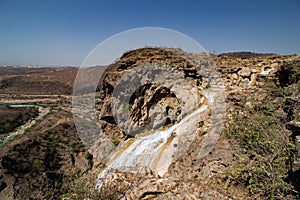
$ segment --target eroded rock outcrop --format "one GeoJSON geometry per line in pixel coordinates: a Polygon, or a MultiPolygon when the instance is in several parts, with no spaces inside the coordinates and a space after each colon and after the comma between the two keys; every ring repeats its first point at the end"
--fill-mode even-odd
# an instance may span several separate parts
{"type": "MultiPolygon", "coordinates": [[[[272,54],[250,58],[236,58],[226,55],[211,55],[216,64],[221,79],[204,79],[211,72],[198,73],[197,68],[197,61],[203,55],[191,54],[186,54],[179,50],[174,50],[177,54],[167,49],[145,48],[125,53],[116,64],[111,65],[106,71],[103,81],[103,87],[100,91],[101,97],[100,102],[102,106],[100,117],[100,124],[107,134],[116,137],[121,141],[128,137],[123,130],[119,128],[114,120],[111,106],[113,90],[122,76],[142,64],[157,63],[170,65],[175,70],[183,74],[186,80],[200,91],[211,85],[220,86],[222,81],[226,87],[226,102],[228,109],[227,121],[231,120],[231,111],[236,107],[253,107],[253,102],[247,101],[247,97],[254,96],[257,100],[265,98],[264,93],[260,92],[265,84],[270,81],[277,83],[279,88],[288,83],[295,83],[291,81],[284,81],[286,76],[282,71],[285,63],[293,62],[300,59],[299,55],[281,56],[272,54]]],[[[235,186],[225,188],[220,174],[224,173],[225,168],[236,160],[234,148],[223,138],[217,142],[215,147],[207,156],[199,158],[199,153],[206,134],[212,122],[207,119],[211,114],[208,110],[198,122],[196,130],[191,129],[192,133],[197,133],[183,155],[175,159],[162,177],[158,175],[150,169],[149,173],[144,176],[137,173],[130,173],[130,182],[126,172],[112,171],[105,181],[129,184],[125,187],[129,191],[122,193],[121,199],[148,199],[152,198],[161,199],[165,198],[170,199],[247,199],[249,194],[247,190],[239,188],[235,186]]],[[[169,125],[178,122],[184,112],[176,95],[166,88],[153,84],[146,84],[134,91],[133,96],[129,97],[130,117],[136,125],[148,125],[151,118],[151,111],[155,114],[159,113],[157,109],[151,110],[153,102],[164,108],[167,115],[167,121],[164,125],[169,125]]],[[[297,131],[297,121],[290,120],[288,124],[291,130],[297,131]]],[[[292,109],[293,119],[297,118],[298,109],[295,103],[292,109]]],[[[299,97],[299,93],[290,96],[294,99],[299,97]]],[[[220,131],[216,129],[212,131],[220,131]]]]}
{"type": "MultiPolygon", "coordinates": [[[[118,62],[109,66],[106,70],[101,81],[102,85],[100,92],[99,106],[101,107],[100,116],[100,125],[104,132],[112,134],[120,141],[127,137],[125,131],[119,128],[122,127],[131,128],[134,126],[144,126],[153,123],[151,127],[155,128],[161,126],[176,123],[188,110],[184,108],[191,107],[191,104],[196,102],[180,102],[180,99],[188,97],[200,99],[200,94],[195,86],[202,87],[206,87],[206,79],[201,76],[194,65],[188,60],[169,49],[149,48],[145,48],[128,52],[123,55],[118,62]],[[124,108],[112,108],[112,97],[117,94],[117,101],[120,94],[128,101],[124,108]],[[130,111],[130,115],[121,116],[118,127],[115,118],[115,114],[113,109],[115,109],[121,114],[126,111],[130,111]],[[132,124],[122,126],[120,123],[127,123],[126,117],[130,117],[132,124]],[[156,119],[163,118],[156,115],[164,115],[167,117],[161,122],[156,119]],[[122,92],[133,87],[133,91],[129,91],[124,95],[122,92]],[[119,93],[113,94],[114,89],[119,93]],[[121,78],[123,78],[123,81],[120,85],[121,78]]],[[[126,132],[131,133],[135,131],[131,129],[126,132]]],[[[177,50],[183,54],[183,51],[177,50]]]]}

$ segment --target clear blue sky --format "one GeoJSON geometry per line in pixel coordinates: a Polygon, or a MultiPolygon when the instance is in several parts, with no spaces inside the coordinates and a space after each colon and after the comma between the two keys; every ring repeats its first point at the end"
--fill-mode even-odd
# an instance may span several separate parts
{"type": "Polygon", "coordinates": [[[80,65],[85,57],[98,43],[115,34],[130,29],[140,27],[163,27],[179,31],[197,40],[207,51],[219,53],[223,52],[236,51],[272,52],[282,54],[300,53],[300,0],[211,0],[199,1],[150,0],[69,0],[0,0],[0,64],[25,65],[35,64],[48,65],[80,65]]]}

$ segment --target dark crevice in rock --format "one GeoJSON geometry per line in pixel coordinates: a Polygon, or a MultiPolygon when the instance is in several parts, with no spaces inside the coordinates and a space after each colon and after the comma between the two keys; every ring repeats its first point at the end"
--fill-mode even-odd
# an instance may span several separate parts
{"type": "Polygon", "coordinates": [[[157,90],[155,92],[152,96],[152,98],[150,100],[148,105],[147,106],[148,110],[149,110],[151,106],[156,104],[162,99],[170,95],[171,93],[170,89],[165,87],[162,87],[157,90]]]}
{"type": "Polygon", "coordinates": [[[296,137],[296,136],[300,135],[300,125],[298,121],[298,123],[296,122],[290,121],[292,122],[288,122],[286,126],[286,128],[291,131],[292,131],[292,134],[291,136],[294,140],[296,137]]]}
{"type": "Polygon", "coordinates": [[[300,64],[300,60],[298,60],[289,62],[283,64],[280,69],[277,73],[278,79],[279,77],[279,82],[281,87],[285,87],[294,83],[297,83],[300,79],[300,70],[299,72],[300,64]]]}
{"type": "Polygon", "coordinates": [[[172,124],[172,122],[170,118],[168,117],[166,120],[166,121],[164,125],[165,126],[171,124],[172,124]]]}
{"type": "MultiPolygon", "coordinates": [[[[156,86],[152,84],[145,84],[136,90],[130,98],[129,102],[129,106],[134,108],[131,110],[130,116],[133,120],[134,122],[138,122],[141,117],[146,113],[142,113],[146,111],[148,117],[149,112],[150,108],[160,102],[163,99],[168,97],[172,98],[176,98],[176,95],[169,90],[171,89],[164,87],[160,86],[156,86]],[[145,99],[145,95],[147,96],[148,93],[152,95],[148,98],[150,99],[145,99]]],[[[147,125],[151,123],[151,118],[146,118],[148,119],[144,119],[143,125],[147,125]]],[[[170,108],[171,107],[166,107],[166,114],[168,115],[170,108]]],[[[166,124],[168,124],[172,123],[172,120],[168,119],[171,121],[167,121],[166,124]]]]}
{"type": "Polygon", "coordinates": [[[286,119],[288,122],[294,120],[295,116],[294,115],[294,108],[297,103],[297,100],[291,98],[287,98],[284,103],[283,111],[284,109],[284,111],[287,115],[286,119]]]}
{"type": "Polygon", "coordinates": [[[142,199],[147,197],[148,196],[157,196],[163,194],[163,192],[155,191],[150,191],[152,192],[147,192],[143,193],[142,197],[140,198],[142,199]]]}
{"type": "Polygon", "coordinates": [[[129,100],[129,104],[133,104],[135,100],[136,99],[140,97],[143,97],[145,94],[146,90],[150,89],[151,88],[153,84],[146,84],[142,86],[137,89],[132,95],[129,100]]]}
{"type": "Polygon", "coordinates": [[[185,78],[189,77],[195,79],[196,79],[202,76],[197,73],[197,69],[184,69],[184,76],[185,78]]]}
{"type": "Polygon", "coordinates": [[[100,96],[101,99],[104,99],[108,94],[112,94],[112,93],[114,89],[114,87],[110,84],[106,82],[103,82],[102,85],[102,94],[100,96]]]}
{"type": "Polygon", "coordinates": [[[121,71],[131,68],[135,63],[136,65],[136,61],[132,60],[128,60],[130,61],[126,61],[125,63],[121,63],[121,65],[117,67],[117,71],[121,71]]]}
{"type": "Polygon", "coordinates": [[[294,195],[298,195],[298,198],[300,198],[300,169],[297,170],[292,172],[289,172],[289,174],[286,181],[287,182],[292,184],[297,192],[298,193],[294,195]]]}
{"type": "Polygon", "coordinates": [[[104,116],[99,119],[105,121],[108,123],[113,124],[117,124],[113,116],[104,116]]]}
{"type": "Polygon", "coordinates": [[[0,192],[1,192],[8,186],[7,183],[3,182],[1,182],[0,187],[0,192]]]}

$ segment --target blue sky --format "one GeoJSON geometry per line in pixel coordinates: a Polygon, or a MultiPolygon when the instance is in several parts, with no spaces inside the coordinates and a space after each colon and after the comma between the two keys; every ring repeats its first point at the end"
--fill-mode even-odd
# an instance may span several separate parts
{"type": "Polygon", "coordinates": [[[249,0],[245,1],[241,0],[184,1],[166,0],[85,0],[0,0],[0,65],[80,65],[88,54],[97,44],[115,34],[130,29],[142,27],[162,27],[172,29],[184,33],[197,41],[209,52],[249,51],[260,52],[272,52],[282,54],[300,53],[300,0],[294,0],[249,0]]]}

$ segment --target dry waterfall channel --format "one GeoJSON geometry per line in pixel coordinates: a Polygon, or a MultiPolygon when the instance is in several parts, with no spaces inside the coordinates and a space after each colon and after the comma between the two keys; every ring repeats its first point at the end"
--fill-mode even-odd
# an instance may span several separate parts
{"type": "Polygon", "coordinates": [[[101,188],[104,182],[108,176],[111,170],[117,169],[126,171],[126,167],[145,166],[156,172],[158,175],[163,176],[167,171],[169,166],[174,160],[174,154],[176,154],[177,148],[175,148],[182,138],[189,137],[184,135],[189,132],[190,126],[195,126],[195,122],[197,123],[196,116],[205,111],[209,106],[213,104],[214,98],[218,91],[218,89],[210,89],[205,91],[203,95],[197,108],[185,117],[179,122],[165,129],[155,131],[150,134],[140,134],[135,137],[128,140],[120,144],[117,151],[113,154],[112,159],[108,162],[107,166],[99,175],[96,184],[96,188],[101,188]]]}

